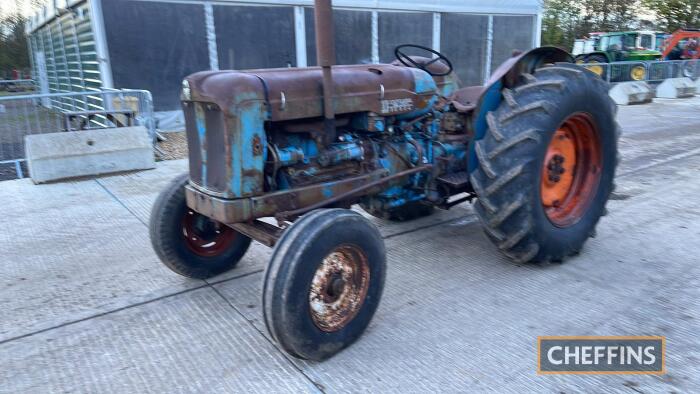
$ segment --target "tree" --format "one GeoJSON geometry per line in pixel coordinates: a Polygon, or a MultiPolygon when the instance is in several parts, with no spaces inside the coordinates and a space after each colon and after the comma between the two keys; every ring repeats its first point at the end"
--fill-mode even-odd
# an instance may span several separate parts
{"type": "Polygon", "coordinates": [[[0,73],[9,73],[12,69],[25,70],[30,67],[27,40],[25,34],[25,19],[19,15],[15,14],[11,14],[0,18],[0,73]]]}
{"type": "Polygon", "coordinates": [[[561,46],[567,49],[571,48],[575,39],[585,36],[594,31],[613,31],[628,30],[638,23],[637,16],[639,12],[640,0],[544,0],[543,4],[544,10],[543,19],[542,40],[544,44],[561,46]]]}
{"type": "Polygon", "coordinates": [[[545,45],[552,45],[567,48],[571,47],[576,37],[576,27],[581,23],[581,14],[576,1],[568,0],[545,0],[543,5],[544,9],[542,24],[542,43],[545,45]]]}
{"type": "Polygon", "coordinates": [[[643,4],[645,8],[653,12],[657,18],[657,26],[663,30],[668,32],[672,32],[680,28],[700,28],[700,0],[643,0],[643,4]]]}

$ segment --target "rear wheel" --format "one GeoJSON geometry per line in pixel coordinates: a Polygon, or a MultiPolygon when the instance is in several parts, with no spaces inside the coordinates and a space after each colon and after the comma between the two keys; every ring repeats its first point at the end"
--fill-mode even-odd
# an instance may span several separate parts
{"type": "Polygon", "coordinates": [[[286,231],[276,245],[270,262],[264,274],[263,289],[263,314],[268,331],[284,350],[298,358],[320,360],[330,357],[356,341],[368,326],[379,304],[383,289],[385,274],[385,252],[383,240],[375,226],[355,211],[344,209],[320,209],[303,216],[286,231]]]}
{"type": "Polygon", "coordinates": [[[234,268],[248,249],[251,239],[227,226],[191,210],[186,205],[184,188],[188,181],[188,177],[185,173],[171,182],[166,189],[162,191],[153,207],[150,220],[150,236],[153,247],[162,262],[174,272],[187,277],[202,279],[210,278],[234,268]]]}
{"type": "Polygon", "coordinates": [[[504,91],[506,98],[497,110],[487,115],[488,130],[484,138],[475,142],[474,149],[480,165],[471,172],[470,180],[479,198],[475,206],[486,233],[502,252],[517,262],[540,261],[560,261],[579,252],[587,238],[592,235],[612,190],[617,157],[618,130],[615,121],[615,106],[607,94],[607,84],[586,70],[571,64],[558,64],[539,69],[521,85],[504,91]]]}

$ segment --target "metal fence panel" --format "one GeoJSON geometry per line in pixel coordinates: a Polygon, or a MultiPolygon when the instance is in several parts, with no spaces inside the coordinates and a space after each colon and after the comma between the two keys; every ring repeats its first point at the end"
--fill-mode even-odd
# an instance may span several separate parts
{"type": "Polygon", "coordinates": [[[643,81],[654,84],[659,83],[666,79],[685,77],[693,79],[700,78],[700,60],[696,59],[691,59],[687,60],[659,61],[635,61],[604,63],[584,63],[579,65],[592,71],[600,76],[609,83],[615,83],[631,81],[643,81]]]}
{"type": "Polygon", "coordinates": [[[24,137],[27,135],[84,129],[106,128],[135,125],[141,125],[146,127],[152,140],[155,141],[155,123],[153,113],[153,104],[150,92],[145,90],[110,90],[42,94],[35,94],[0,97],[0,164],[14,164],[19,178],[23,176],[20,165],[25,159],[24,137]],[[47,108],[46,102],[51,103],[47,108]]]}

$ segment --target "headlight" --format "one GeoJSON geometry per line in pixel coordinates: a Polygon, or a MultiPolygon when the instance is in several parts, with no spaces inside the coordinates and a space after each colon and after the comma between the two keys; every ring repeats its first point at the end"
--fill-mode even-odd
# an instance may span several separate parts
{"type": "Polygon", "coordinates": [[[191,92],[190,88],[189,83],[187,80],[183,80],[182,83],[182,99],[187,100],[191,100],[191,92]]]}

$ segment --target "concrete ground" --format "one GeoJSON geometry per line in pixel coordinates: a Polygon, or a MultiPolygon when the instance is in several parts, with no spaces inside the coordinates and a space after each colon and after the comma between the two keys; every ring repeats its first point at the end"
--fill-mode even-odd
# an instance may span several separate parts
{"type": "Polygon", "coordinates": [[[150,206],[167,181],[186,169],[186,161],[162,162],[156,170],[89,180],[35,186],[27,179],[0,183],[3,218],[0,234],[0,311],[0,392],[379,392],[482,392],[700,392],[700,97],[684,100],[661,100],[649,105],[619,108],[619,120],[624,130],[621,145],[623,161],[618,171],[617,190],[608,206],[610,213],[598,226],[597,237],[587,243],[582,254],[562,264],[518,266],[503,258],[484,236],[469,204],[413,222],[397,224],[375,220],[385,238],[389,264],[386,289],[380,308],[367,332],[355,345],[324,363],[305,362],[288,358],[270,341],[264,329],[260,307],[261,272],[271,251],[255,243],[237,269],[209,281],[189,280],[170,272],[158,260],[150,246],[147,227],[150,206]],[[536,337],[543,335],[662,335],[667,337],[667,375],[578,376],[566,375],[540,376],[536,374],[536,337]]]}

